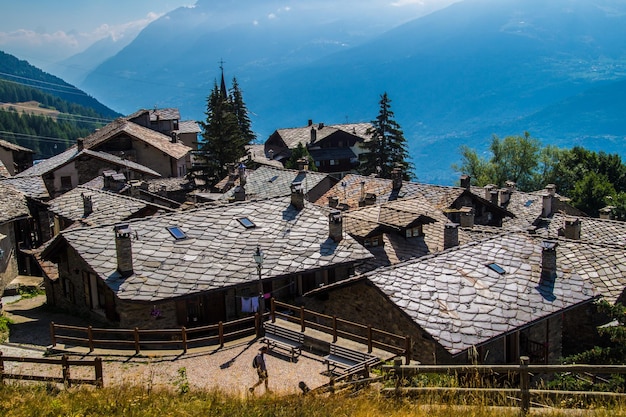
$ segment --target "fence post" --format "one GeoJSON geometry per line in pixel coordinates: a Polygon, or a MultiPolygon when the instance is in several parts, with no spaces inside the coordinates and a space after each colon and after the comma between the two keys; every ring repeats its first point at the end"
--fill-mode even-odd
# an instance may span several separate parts
{"type": "Polygon", "coordinates": [[[368,338],[368,353],[371,353],[373,349],[372,332],[372,326],[370,325],[369,324],[367,328],[368,338]]]}
{"type": "Polygon", "coordinates": [[[2,351],[0,351],[0,384],[2,384],[4,379],[4,360],[2,355],[3,355],[2,351]]]}
{"type": "Polygon", "coordinates": [[[96,385],[97,388],[103,388],[104,384],[103,383],[103,373],[102,358],[98,357],[96,357],[94,361],[96,385]]]}
{"type": "Polygon", "coordinates": [[[136,354],[138,354],[140,353],[139,334],[139,330],[136,326],[134,329],[134,341],[136,354]]]}
{"type": "Polygon", "coordinates": [[[526,415],[530,409],[530,376],[528,371],[529,357],[523,355],[520,359],[520,380],[521,402],[521,407],[522,415],[526,415]]]}
{"type": "Polygon", "coordinates": [[[333,316],[333,343],[337,342],[338,335],[337,334],[337,317],[335,316],[333,316]]]}
{"type": "Polygon", "coordinates": [[[61,361],[62,359],[62,375],[65,387],[71,387],[70,370],[68,361],[68,357],[67,355],[63,355],[61,361]]]}
{"type": "Polygon", "coordinates": [[[183,349],[183,354],[186,354],[187,352],[187,336],[186,327],[183,326],[181,329],[181,334],[183,349]]]}
{"type": "Polygon", "coordinates": [[[305,318],[304,313],[305,315],[305,311],[304,307],[300,307],[300,318],[301,328],[301,332],[305,332],[305,318]]]}
{"type": "Polygon", "coordinates": [[[218,332],[219,336],[220,348],[223,348],[224,346],[224,331],[223,322],[221,321],[219,321],[218,326],[218,332]]]}
{"type": "MultiPolygon", "coordinates": [[[[270,305],[271,305],[270,309],[271,313],[271,322],[274,323],[275,323],[276,319],[275,308],[276,308],[275,303],[275,299],[273,296],[270,301],[270,305]]],[[[259,335],[258,331],[257,334],[258,335],[259,335]]]]}
{"type": "Polygon", "coordinates": [[[54,348],[56,345],[55,326],[53,320],[52,322],[51,320],[50,325],[51,344],[54,348]]]}
{"type": "Polygon", "coordinates": [[[94,346],[93,337],[92,326],[90,325],[87,330],[88,336],[89,349],[90,353],[94,351],[94,346]]]}
{"type": "Polygon", "coordinates": [[[406,336],[405,339],[405,363],[406,365],[410,365],[411,357],[412,357],[411,352],[411,338],[410,336],[406,336]]]}

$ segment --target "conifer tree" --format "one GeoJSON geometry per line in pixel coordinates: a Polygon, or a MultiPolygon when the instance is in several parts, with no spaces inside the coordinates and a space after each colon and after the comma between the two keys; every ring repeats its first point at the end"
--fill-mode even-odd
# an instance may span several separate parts
{"type": "Polygon", "coordinates": [[[363,145],[367,151],[361,156],[361,162],[359,170],[363,175],[375,174],[382,178],[392,178],[392,170],[398,166],[401,166],[403,170],[403,175],[406,180],[411,178],[412,165],[407,161],[408,157],[407,144],[400,126],[394,119],[394,115],[390,105],[391,101],[386,92],[381,96],[379,113],[376,120],[372,121],[372,127],[366,132],[372,138],[363,145]]]}
{"type": "Polygon", "coordinates": [[[222,71],[220,87],[215,81],[212,91],[207,99],[206,122],[200,122],[203,130],[202,136],[203,140],[200,145],[197,155],[198,163],[194,173],[195,177],[203,179],[209,187],[220,181],[227,173],[227,165],[237,162],[246,155],[246,147],[254,138],[247,115],[247,110],[236,80],[230,94],[227,92],[222,71]]]}

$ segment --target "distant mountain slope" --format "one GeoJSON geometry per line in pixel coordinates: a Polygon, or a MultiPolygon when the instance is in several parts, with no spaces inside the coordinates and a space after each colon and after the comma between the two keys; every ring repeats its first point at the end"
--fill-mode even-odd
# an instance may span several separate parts
{"type": "MultiPolygon", "coordinates": [[[[376,36],[347,37],[347,47],[337,42],[356,29],[367,32],[368,27],[329,18],[324,25],[304,15],[287,23],[277,21],[260,27],[240,25],[224,27],[212,25],[225,12],[208,9],[178,11],[153,23],[121,53],[106,62],[86,80],[92,91],[100,91],[115,104],[129,97],[170,101],[195,118],[202,118],[207,95],[220,59],[226,61],[227,76],[236,74],[253,117],[253,127],[262,139],[278,128],[301,126],[309,119],[329,123],[369,121],[376,117],[379,94],[388,91],[396,117],[407,136],[419,180],[449,184],[456,178],[449,166],[460,158],[456,150],[461,143],[484,150],[493,133],[504,136],[529,130],[533,136],[562,147],[580,143],[587,137],[609,137],[623,131],[626,119],[601,116],[624,104],[626,96],[613,96],[616,101],[598,100],[598,111],[584,113],[593,119],[583,124],[577,116],[583,114],[584,94],[591,94],[595,88],[626,78],[626,2],[614,0],[465,0],[376,36]],[[114,85],[100,74],[116,75],[114,85]],[[573,125],[566,120],[581,122],[573,125]]],[[[596,90],[600,95],[609,91],[596,90]]]]}
{"type": "Polygon", "coordinates": [[[120,114],[102,104],[92,97],[68,83],[57,77],[49,74],[31,65],[26,61],[20,60],[14,56],[0,51],[0,78],[18,85],[22,85],[31,86],[44,92],[50,95],[58,97],[67,102],[76,104],[88,109],[92,109],[96,114],[106,118],[113,118],[119,116],[120,114]]]}

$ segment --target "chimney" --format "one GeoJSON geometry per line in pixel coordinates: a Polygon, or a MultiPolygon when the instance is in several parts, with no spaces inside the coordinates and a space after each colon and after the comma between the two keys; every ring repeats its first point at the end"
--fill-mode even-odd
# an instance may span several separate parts
{"type": "Polygon", "coordinates": [[[614,206],[607,206],[599,210],[599,217],[600,219],[611,220],[615,220],[614,210],[617,208],[614,206]]]}
{"type": "Polygon", "coordinates": [[[552,201],[553,197],[549,193],[544,195],[543,194],[542,213],[542,217],[548,217],[552,215],[552,201]]]}
{"type": "Polygon", "coordinates": [[[458,246],[459,244],[458,234],[458,230],[459,224],[455,223],[446,223],[444,229],[444,243],[443,241],[444,250],[447,249],[458,246]]]}
{"type": "Polygon", "coordinates": [[[270,149],[268,152],[268,158],[269,160],[273,160],[274,153],[273,149],[270,149]]]}
{"type": "Polygon", "coordinates": [[[510,188],[503,188],[499,190],[499,201],[501,206],[505,206],[510,200],[511,195],[511,191],[510,188]]]}
{"type": "Polygon", "coordinates": [[[177,143],[178,141],[178,133],[176,132],[172,132],[171,135],[171,143],[177,143]]]}
{"type": "Polygon", "coordinates": [[[569,217],[565,219],[565,227],[564,232],[565,238],[575,240],[580,240],[581,232],[581,222],[579,218],[573,217],[569,217]]]}
{"type": "Polygon", "coordinates": [[[554,279],[556,276],[557,269],[556,248],[558,245],[557,241],[547,240],[542,242],[541,246],[542,246],[541,274],[541,280],[550,279],[554,279]]]}
{"type": "Polygon", "coordinates": [[[318,129],[321,130],[324,128],[324,123],[319,123],[318,125],[318,129]]]}
{"type": "Polygon", "coordinates": [[[492,184],[489,184],[484,186],[485,194],[485,200],[491,201],[491,193],[496,187],[497,189],[496,185],[492,184]]]}
{"type": "Polygon", "coordinates": [[[370,206],[375,205],[376,203],[376,194],[372,193],[366,193],[363,198],[362,197],[359,201],[359,207],[370,206]]]}
{"type": "Polygon", "coordinates": [[[84,147],[84,140],[82,138],[78,138],[77,141],[77,148],[78,152],[83,151],[84,147]]]}
{"type": "Polygon", "coordinates": [[[309,127],[313,125],[313,121],[312,119],[308,119],[308,125],[309,127]]]}
{"type": "Polygon", "coordinates": [[[514,181],[508,180],[507,182],[506,180],[505,186],[512,194],[516,189],[516,184],[514,181]]]}
{"type": "Polygon", "coordinates": [[[340,242],[343,238],[343,234],[342,219],[341,212],[337,210],[333,210],[329,215],[329,236],[332,240],[336,242],[340,242]]]}
{"type": "Polygon", "coordinates": [[[119,224],[114,227],[117,259],[117,270],[123,277],[127,277],[133,274],[132,246],[131,241],[131,236],[132,232],[128,223],[119,224]]]}
{"type": "Polygon", "coordinates": [[[308,170],[308,158],[304,157],[297,160],[298,167],[298,171],[303,172],[308,170]]]}
{"type": "Polygon", "coordinates": [[[234,195],[234,201],[245,201],[246,199],[246,194],[245,189],[243,186],[239,185],[240,186],[235,187],[233,197],[234,195]]]}
{"type": "Polygon", "coordinates": [[[494,189],[493,188],[490,192],[490,196],[489,200],[490,200],[492,204],[497,205],[499,204],[499,194],[498,190],[494,189]]]}
{"type": "Polygon", "coordinates": [[[339,199],[337,196],[330,196],[328,199],[328,203],[329,207],[334,208],[338,207],[339,199]]]}
{"type": "Polygon", "coordinates": [[[291,187],[291,204],[298,210],[304,209],[304,192],[303,187],[301,182],[292,182],[291,187]]]}
{"type": "Polygon", "coordinates": [[[460,178],[460,187],[466,189],[466,190],[470,190],[471,181],[471,177],[468,175],[462,175],[460,178]]]}
{"type": "Polygon", "coordinates": [[[548,194],[552,197],[554,197],[556,194],[556,185],[554,184],[547,184],[545,188],[548,194]]]}
{"type": "Polygon", "coordinates": [[[238,166],[238,172],[240,184],[241,187],[245,186],[246,182],[246,168],[245,164],[241,163],[238,166]]]}
{"type": "Polygon", "coordinates": [[[81,195],[83,202],[84,213],[83,217],[86,217],[90,215],[93,211],[93,209],[92,196],[87,196],[83,193],[81,193],[81,195]]]}
{"type": "Polygon", "coordinates": [[[463,227],[472,228],[474,225],[475,216],[473,208],[465,206],[460,209],[460,226],[463,227]]]}
{"type": "Polygon", "coordinates": [[[392,186],[393,190],[397,191],[401,189],[402,187],[403,182],[402,175],[402,171],[401,167],[396,167],[392,170],[391,174],[392,178],[392,186]]]}
{"type": "Polygon", "coordinates": [[[315,127],[311,127],[310,132],[310,142],[313,143],[316,141],[316,131],[315,127]]]}

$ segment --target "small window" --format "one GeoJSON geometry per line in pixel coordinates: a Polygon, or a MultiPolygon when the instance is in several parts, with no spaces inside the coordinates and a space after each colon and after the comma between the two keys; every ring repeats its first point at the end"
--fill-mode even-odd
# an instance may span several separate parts
{"type": "Polygon", "coordinates": [[[167,229],[170,233],[176,240],[180,240],[188,238],[187,237],[187,235],[177,226],[169,226],[171,227],[167,227],[167,229]]]}
{"type": "Polygon", "coordinates": [[[506,271],[500,266],[498,264],[494,263],[489,263],[491,264],[487,264],[487,267],[491,269],[501,275],[505,274],[506,271]]]}
{"type": "Polygon", "coordinates": [[[72,189],[72,181],[71,176],[61,176],[61,187],[63,190],[67,190],[72,189]]]}
{"type": "Polygon", "coordinates": [[[248,229],[256,227],[256,224],[246,217],[241,218],[237,219],[246,229],[248,229]]]}

